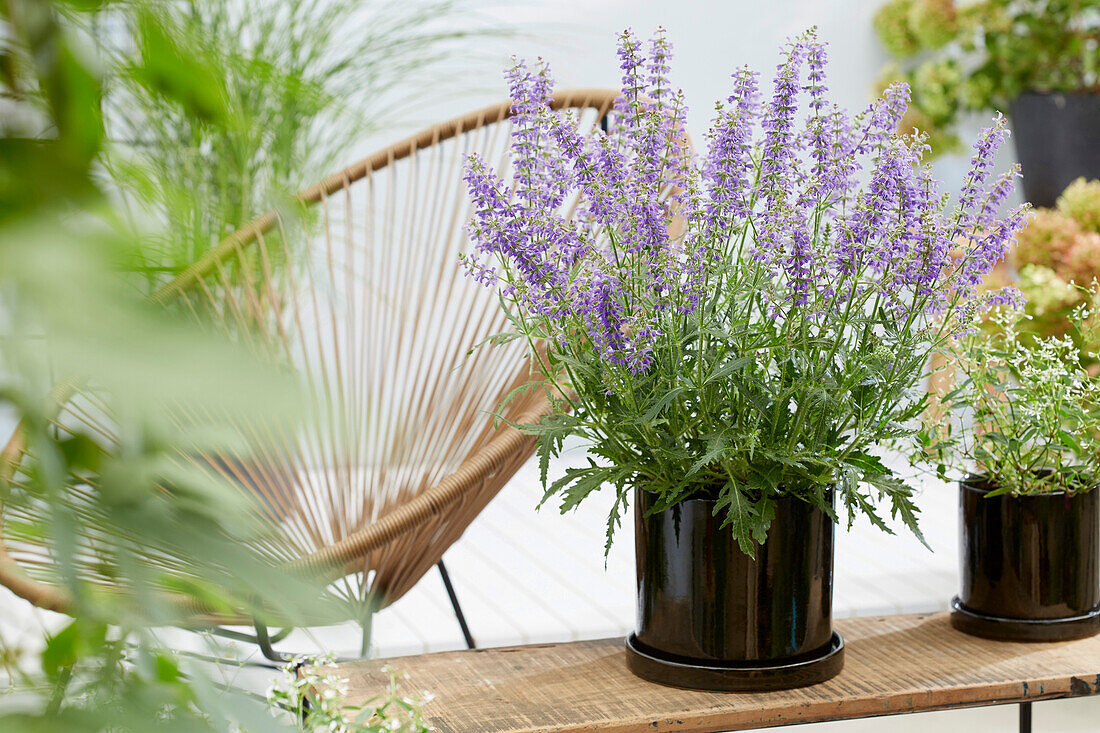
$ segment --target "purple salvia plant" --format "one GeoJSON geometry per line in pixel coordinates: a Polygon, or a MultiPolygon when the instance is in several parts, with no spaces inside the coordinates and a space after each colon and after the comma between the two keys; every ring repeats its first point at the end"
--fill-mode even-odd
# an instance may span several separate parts
{"type": "Polygon", "coordinates": [[[512,177],[505,181],[476,156],[464,176],[475,208],[470,230],[475,252],[465,261],[472,277],[499,289],[560,410],[537,431],[544,460],[568,434],[585,436],[604,463],[572,471],[551,487],[569,507],[600,484],[612,484],[618,493],[609,528],[613,528],[629,488],[646,488],[671,503],[697,491],[717,496],[738,539],[763,541],[775,496],[792,492],[826,508],[822,484],[834,484],[847,508],[874,514],[874,497],[885,498],[904,522],[916,529],[911,493],[873,454],[874,447],[909,434],[902,424],[920,411],[915,391],[930,352],[971,327],[987,304],[1014,299],[1013,292],[984,293],[980,286],[1025,221],[1024,207],[999,215],[1019,173],[993,176],[993,155],[1008,132],[1000,118],[980,138],[956,206],[950,208],[923,158],[928,149],[923,136],[898,134],[910,91],[900,83],[855,117],[828,101],[826,46],[810,31],[787,45],[765,104],[760,101],[758,74],[746,68],[734,73],[731,96],[718,109],[705,152],[696,160],[686,133],[686,103],[671,81],[671,47],[661,30],[647,45],[625,30],[617,50],[623,84],[606,131],[582,126],[580,115],[550,109],[552,87],[548,66],[518,63],[506,74],[513,98],[512,177]]]}

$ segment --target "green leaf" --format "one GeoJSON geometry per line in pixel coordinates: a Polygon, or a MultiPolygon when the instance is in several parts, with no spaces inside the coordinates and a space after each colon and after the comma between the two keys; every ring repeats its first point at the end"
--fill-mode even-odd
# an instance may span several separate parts
{"type": "Polygon", "coordinates": [[[560,512],[564,514],[574,508],[592,492],[601,488],[614,473],[614,469],[610,469],[593,465],[582,468],[568,468],[564,476],[555,481],[546,492],[543,499],[543,504],[550,496],[561,494],[560,512]]]}
{"type": "MultiPolygon", "coordinates": [[[[486,337],[473,345],[467,350],[466,355],[468,357],[474,354],[474,352],[485,346],[498,346],[506,344],[521,337],[521,334],[514,332],[500,332],[486,337]]],[[[459,369],[462,365],[456,365],[455,370],[459,369]]]]}
{"type": "Polygon", "coordinates": [[[917,516],[918,510],[912,500],[913,490],[901,480],[889,473],[884,475],[865,476],[866,480],[891,499],[891,517],[900,518],[905,525],[922,544],[931,551],[931,548],[919,527],[917,516]]]}
{"type": "Polygon", "coordinates": [[[64,670],[71,669],[84,657],[99,655],[106,642],[107,628],[106,624],[89,620],[86,616],[76,619],[55,635],[49,638],[41,656],[43,671],[53,679],[57,679],[64,670]]]}
{"type": "Polygon", "coordinates": [[[59,447],[68,466],[72,469],[86,469],[94,472],[99,470],[105,453],[102,447],[88,436],[81,432],[59,442],[59,447]]]}
{"type": "Polygon", "coordinates": [[[859,471],[846,464],[842,469],[842,479],[840,483],[841,497],[844,502],[848,516],[848,529],[852,527],[857,512],[865,515],[874,526],[889,534],[895,534],[875,510],[874,506],[864,494],[859,490],[860,476],[859,471]]]}
{"type": "Polygon", "coordinates": [[[46,646],[41,655],[41,661],[44,672],[50,677],[56,679],[63,669],[71,668],[76,663],[80,656],[80,632],[77,621],[74,621],[48,640],[46,646]]]}
{"type": "MultiPolygon", "coordinates": [[[[543,386],[544,383],[538,382],[524,382],[524,383],[510,390],[502,399],[498,406],[494,415],[494,421],[505,420],[504,415],[507,407],[518,397],[529,393],[543,386]]],[[[519,427],[508,421],[508,424],[519,427]]]]}
{"type": "Polygon", "coordinates": [[[545,490],[547,486],[547,482],[549,462],[553,449],[552,437],[544,435],[540,438],[537,449],[539,461],[539,468],[540,484],[545,490]]]}
{"type": "Polygon", "coordinates": [[[1080,456],[1086,454],[1085,453],[1080,444],[1070,433],[1063,429],[1058,429],[1058,436],[1061,443],[1067,448],[1073,451],[1075,455],[1080,456]]]}
{"type": "Polygon", "coordinates": [[[727,448],[728,444],[725,432],[709,435],[706,452],[694,462],[683,477],[685,480],[695,475],[702,469],[720,457],[727,448]]]}
{"type": "Polygon", "coordinates": [[[859,469],[864,472],[876,474],[889,474],[889,470],[881,461],[881,459],[874,455],[861,452],[853,452],[846,456],[845,461],[849,464],[859,469]]]}
{"type": "Polygon", "coordinates": [[[140,62],[131,70],[134,78],[151,91],[179,104],[186,113],[201,120],[223,121],[229,118],[226,95],[222,84],[215,74],[212,59],[197,59],[194,54],[200,49],[196,45],[180,43],[180,29],[167,26],[162,19],[146,9],[138,13],[138,37],[141,54],[140,62]]]}
{"type": "Polygon", "coordinates": [[[643,425],[649,423],[662,413],[674,399],[686,391],[683,387],[675,387],[667,392],[657,401],[651,405],[641,416],[637,421],[643,425]]]}
{"type": "Polygon", "coordinates": [[[605,545],[605,570],[615,531],[621,524],[620,515],[621,517],[620,506],[625,510],[627,503],[627,490],[621,487],[617,489],[616,499],[611,508],[607,525],[607,529],[605,545]]]}
{"type": "MultiPolygon", "coordinates": [[[[774,513],[774,505],[772,505],[772,517],[730,482],[722,491],[715,505],[714,513],[724,512],[721,527],[730,529],[742,552],[755,559],[756,555],[756,544],[764,541],[774,513]]],[[[760,504],[769,505],[761,499],[760,504]]]]}
{"type": "Polygon", "coordinates": [[[175,682],[181,679],[182,674],[177,660],[165,653],[158,653],[154,659],[155,676],[158,681],[165,682],[175,682]]]}
{"type": "Polygon", "coordinates": [[[747,365],[755,363],[755,357],[750,355],[739,357],[725,364],[715,371],[711,372],[704,380],[704,385],[710,384],[721,379],[727,378],[737,372],[742,371],[747,365]]]}

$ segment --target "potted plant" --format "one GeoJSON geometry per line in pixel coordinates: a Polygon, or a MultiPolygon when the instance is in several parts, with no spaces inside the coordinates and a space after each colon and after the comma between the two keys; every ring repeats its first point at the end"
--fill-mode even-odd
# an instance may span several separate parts
{"type": "Polygon", "coordinates": [[[926,438],[940,460],[940,476],[959,475],[961,590],[952,603],[952,624],[960,630],[988,638],[1022,641],[1055,641],[1089,636],[1100,630],[1100,493],[1093,491],[1100,466],[1100,380],[1084,368],[1079,342],[1096,343],[1098,325],[1094,315],[1098,292],[1095,280],[1091,290],[1084,291],[1086,304],[1073,309],[1068,318],[1073,335],[1026,338],[1020,327],[1027,318],[1019,307],[998,310],[987,326],[960,337],[956,349],[960,385],[945,396],[945,405],[965,414],[933,425],[926,438]]]}
{"type": "Polygon", "coordinates": [[[886,441],[914,439],[908,424],[924,407],[918,384],[930,351],[999,294],[978,295],[976,288],[1024,220],[1020,210],[1003,219],[991,215],[1012,188],[1015,171],[993,178],[990,157],[1006,130],[1000,121],[978,143],[974,167],[958,205],[949,209],[921,158],[924,140],[893,135],[907,102],[904,84],[854,118],[826,101],[825,48],[811,31],[788,44],[769,100],[761,101],[755,71],[738,70],[728,102],[719,106],[705,155],[697,161],[684,132],[685,102],[668,80],[670,46],[660,31],[646,48],[628,31],[618,45],[624,90],[605,127],[582,134],[575,118],[551,110],[549,68],[518,63],[508,72],[515,112],[512,167],[507,181],[474,155],[465,176],[474,204],[470,274],[499,291],[513,328],[497,341],[525,340],[537,367],[528,389],[544,390],[557,409],[539,424],[519,427],[538,436],[542,477],[566,438],[579,437],[590,445],[590,462],[549,482],[544,501],[557,496],[565,512],[599,488],[614,492],[607,542],[633,499],[636,534],[639,627],[627,640],[629,668],[655,682],[706,689],[748,690],[812,684],[839,672],[844,647],[831,622],[833,528],[840,506],[851,520],[861,512],[885,530],[880,505],[917,532],[913,490],[878,457],[886,441]],[[972,244],[957,260],[950,256],[959,232],[974,229],[972,244]]]}
{"type": "Polygon", "coordinates": [[[889,0],[875,15],[874,26],[887,51],[902,60],[904,68],[888,70],[887,77],[909,79],[914,89],[914,109],[905,129],[915,125],[936,135],[939,151],[949,150],[955,143],[951,129],[961,112],[994,109],[1009,113],[1016,136],[1016,151],[1024,174],[1023,185],[1026,198],[1035,205],[1051,206],[1064,187],[1077,177],[1100,178],[1100,138],[1094,133],[1100,113],[1097,42],[1100,37],[1100,2],[1096,0],[985,0],[957,4],[951,0],[889,0]]]}

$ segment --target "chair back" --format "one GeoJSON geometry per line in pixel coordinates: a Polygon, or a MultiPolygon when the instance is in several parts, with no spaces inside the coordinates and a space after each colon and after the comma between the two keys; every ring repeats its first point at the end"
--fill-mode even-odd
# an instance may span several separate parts
{"type": "MultiPolygon", "coordinates": [[[[273,527],[261,549],[280,562],[306,561],[379,521],[438,484],[486,446],[502,429],[494,416],[502,401],[528,380],[530,371],[523,342],[477,347],[508,326],[495,292],[468,277],[458,256],[469,248],[465,227],[473,212],[462,177],[465,161],[474,152],[503,169],[509,162],[511,104],[501,103],[430,128],[370,156],[303,191],[288,205],[260,217],[231,235],[152,297],[167,308],[183,309],[299,375],[313,409],[306,421],[290,434],[273,434],[259,426],[239,425],[251,451],[230,455],[183,454],[257,497],[257,512],[273,527]]],[[[533,450],[529,443],[476,481],[446,511],[342,566],[334,591],[381,607],[400,597],[436,562],[533,450]]],[[[109,411],[96,397],[76,392],[63,396],[58,422],[111,439],[109,411]]],[[[580,116],[583,125],[596,126],[610,111],[617,93],[603,90],[559,91],[552,104],[580,116]]],[[[20,540],[6,543],[11,556],[31,567],[48,567],[48,550],[20,540]]],[[[520,392],[503,408],[511,420],[530,411],[544,396],[520,392]]]]}

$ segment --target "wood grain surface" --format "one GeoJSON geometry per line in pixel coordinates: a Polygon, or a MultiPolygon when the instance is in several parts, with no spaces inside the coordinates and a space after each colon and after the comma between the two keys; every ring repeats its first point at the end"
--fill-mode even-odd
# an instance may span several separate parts
{"type": "Polygon", "coordinates": [[[408,685],[436,696],[425,708],[426,717],[439,733],[496,733],[588,731],[634,733],[664,731],[733,731],[790,724],[1097,694],[1100,690],[1100,637],[1070,642],[1039,644],[993,642],[961,634],[949,626],[947,613],[856,618],[838,621],[835,628],[846,638],[846,666],[839,676],[823,684],[795,690],[750,694],[696,692],[657,685],[635,677],[626,669],[623,639],[614,639],[442,653],[383,660],[369,660],[339,665],[339,672],[349,679],[349,704],[358,704],[384,690],[389,676],[381,670],[387,664],[409,675],[408,685]]]}

